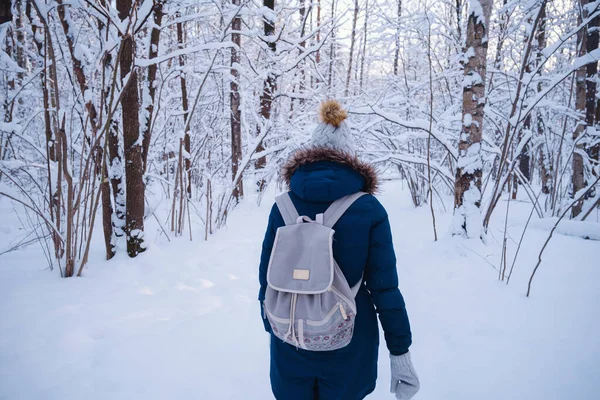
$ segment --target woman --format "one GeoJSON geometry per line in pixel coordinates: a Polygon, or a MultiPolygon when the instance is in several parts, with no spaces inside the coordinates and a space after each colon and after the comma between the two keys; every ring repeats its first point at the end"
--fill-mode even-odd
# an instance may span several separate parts
{"type": "MultiPolygon", "coordinates": [[[[277,400],[361,400],[375,389],[379,340],[376,312],[385,332],[385,341],[390,354],[392,376],[391,391],[400,400],[408,400],[419,390],[419,381],[412,365],[409,350],[411,335],[409,322],[403,298],[398,288],[398,279],[390,226],[385,209],[373,195],[377,188],[377,176],[373,167],[357,158],[349,128],[345,121],[347,114],[336,101],[326,101],[320,106],[321,121],[314,132],[309,146],[294,153],[283,168],[282,177],[289,188],[292,201],[299,214],[315,219],[316,214],[323,213],[333,201],[359,191],[368,192],[352,205],[334,226],[333,254],[350,286],[357,284],[362,277],[363,283],[356,297],[357,310],[353,337],[349,345],[338,350],[318,352],[299,349],[271,335],[271,363],[270,374],[272,390],[277,400]]],[[[277,229],[285,225],[278,208],[273,205],[263,245],[259,274],[261,311],[267,287],[267,269],[277,229]]],[[[271,327],[263,312],[263,321],[266,331],[271,333],[271,327]]]]}

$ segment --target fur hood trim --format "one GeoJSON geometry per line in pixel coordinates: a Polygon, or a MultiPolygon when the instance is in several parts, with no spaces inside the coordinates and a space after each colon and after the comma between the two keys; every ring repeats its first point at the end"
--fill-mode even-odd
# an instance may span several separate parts
{"type": "Polygon", "coordinates": [[[281,180],[289,187],[292,176],[301,166],[311,163],[326,161],[341,164],[349,167],[358,173],[366,180],[362,191],[371,194],[375,194],[378,189],[378,183],[377,172],[373,166],[346,152],[326,147],[307,147],[299,150],[292,154],[282,169],[281,180]]]}

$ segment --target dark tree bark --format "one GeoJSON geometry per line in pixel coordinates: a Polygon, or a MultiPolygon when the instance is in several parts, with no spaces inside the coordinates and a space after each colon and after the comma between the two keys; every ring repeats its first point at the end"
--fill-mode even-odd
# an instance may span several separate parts
{"type": "Polygon", "coordinates": [[[3,1],[1,2],[0,3],[0,24],[12,21],[11,1],[3,1]]]}
{"type": "MultiPolygon", "coordinates": [[[[156,89],[155,83],[157,71],[157,64],[151,64],[148,68],[145,91],[146,89],[148,93],[151,101],[146,106],[145,113],[145,119],[143,125],[142,159],[144,173],[147,169],[147,161],[151,137],[151,127],[153,118],[154,104],[156,89]]],[[[149,59],[157,58],[160,35],[160,28],[162,24],[163,12],[163,6],[166,0],[154,0],[153,5],[153,13],[154,25],[151,31],[149,54],[149,59]]]]}
{"type": "MultiPolygon", "coordinates": [[[[135,257],[145,250],[144,241],[144,193],[142,149],[138,139],[140,135],[139,112],[140,107],[139,100],[137,71],[132,68],[135,55],[135,41],[131,32],[126,32],[121,39],[123,41],[120,59],[120,74],[123,85],[127,83],[127,77],[131,73],[127,86],[123,88],[123,95],[121,99],[125,158],[126,198],[126,220],[127,250],[130,257],[135,257]]],[[[123,21],[132,15],[132,0],[117,0],[117,7],[119,18],[123,21]]]]}
{"type": "Polygon", "coordinates": [[[456,19],[457,25],[457,43],[461,43],[462,33],[462,16],[461,18],[462,12],[462,0],[455,0],[455,12],[457,20],[456,19]]]}
{"type": "Polygon", "coordinates": [[[57,0],[59,5],[57,9],[60,21],[64,31],[70,53],[73,66],[73,71],[79,85],[83,98],[87,99],[85,105],[87,111],[90,119],[90,123],[94,137],[96,134],[98,129],[97,122],[97,111],[92,101],[92,96],[85,95],[89,88],[86,78],[82,63],[76,52],[75,45],[75,37],[73,33],[69,31],[70,29],[69,23],[70,19],[66,5],[63,5],[63,0],[57,0]]]}
{"type": "MultiPolygon", "coordinates": [[[[272,70],[272,62],[267,62],[269,70],[268,74],[263,83],[263,90],[260,99],[260,113],[264,124],[271,119],[272,104],[275,91],[277,87],[276,77],[272,70]]],[[[270,51],[274,54],[276,51],[276,43],[273,41],[275,29],[274,21],[265,18],[263,22],[264,28],[264,34],[267,40],[267,45],[270,51]]],[[[263,169],[266,165],[266,155],[258,159],[255,164],[255,169],[263,169]]],[[[275,0],[264,0],[262,5],[274,11],[275,0]]],[[[265,186],[266,182],[263,178],[257,182],[258,190],[262,192],[265,186]]],[[[262,140],[258,145],[256,151],[260,153],[265,150],[262,140]]],[[[257,128],[257,136],[260,136],[261,132],[261,124],[257,128]]],[[[270,57],[268,54],[267,59],[270,57]]]]}
{"type": "MultiPolygon", "coordinates": [[[[108,163],[106,151],[109,147],[109,138],[105,136],[105,147],[100,149],[101,175],[101,181],[100,185],[102,210],[102,220],[106,258],[108,260],[112,259],[116,253],[115,240],[117,236],[117,231],[122,232],[121,228],[117,228],[118,224],[112,203],[111,194],[111,180],[108,173],[108,163]]],[[[107,84],[107,79],[111,76],[111,64],[112,58],[109,52],[104,48],[106,42],[102,41],[104,57],[102,61],[103,65],[102,90],[102,103],[100,109],[109,115],[109,104],[110,90],[107,84]]],[[[108,37],[108,23],[105,24],[103,20],[98,20],[98,32],[100,37],[108,37]]],[[[109,128],[108,136],[112,135],[111,129],[109,128]]],[[[101,5],[105,5],[104,0],[101,0],[101,5]]]]}
{"type": "MultiPolygon", "coordinates": [[[[539,39],[533,42],[532,47],[532,52],[536,54],[526,65],[525,70],[527,74],[531,74],[537,67],[540,61],[541,53],[539,47],[540,43],[539,36],[540,35],[539,30],[544,29],[545,9],[546,0],[544,0],[541,5],[542,9],[540,12],[540,22],[536,35],[539,39]]],[[[521,174],[528,182],[531,180],[531,173],[530,169],[531,163],[531,153],[529,147],[532,135],[522,146],[518,155],[518,167],[521,174]]],[[[530,112],[526,117],[518,134],[517,145],[520,145],[527,133],[532,134],[532,115],[530,112]]],[[[512,199],[516,199],[520,180],[518,179],[516,174],[514,174],[512,190],[512,199]]],[[[528,104],[525,100],[522,105],[522,110],[528,109],[528,104]]],[[[529,24],[532,24],[532,20],[528,20],[529,24]]]]}
{"type": "Polygon", "coordinates": [[[348,68],[346,80],[345,96],[348,96],[350,82],[351,80],[353,63],[355,42],[356,40],[356,27],[358,18],[359,8],[359,4],[358,0],[355,0],[354,5],[353,21],[352,26],[351,35],[350,50],[348,68]]]}
{"type": "Polygon", "coordinates": [[[366,0],[365,7],[365,17],[363,31],[363,44],[361,60],[360,71],[360,80],[359,86],[362,91],[363,86],[364,68],[365,61],[367,48],[368,30],[369,10],[369,4],[368,0],[366,0]]]}
{"type": "MultiPolygon", "coordinates": [[[[334,77],[334,67],[336,56],[336,35],[335,26],[333,26],[331,31],[329,60],[328,83],[328,87],[330,91],[333,89],[334,77]]],[[[335,19],[336,0],[332,0],[331,5],[331,20],[334,21],[335,19]]]]}
{"type": "MultiPolygon", "coordinates": [[[[112,193],[113,207],[107,203],[103,192],[102,197],[103,213],[112,212],[111,220],[113,233],[114,237],[121,237],[124,235],[126,208],[126,198],[123,178],[124,168],[120,152],[119,125],[117,120],[111,118],[106,139],[107,143],[106,166],[106,177],[110,186],[109,188],[112,193]]],[[[102,61],[104,78],[103,85],[102,104],[104,115],[110,115],[109,105],[111,93],[110,80],[113,75],[115,66],[111,52],[105,49],[102,61]]],[[[109,37],[109,22],[99,21],[99,34],[104,36],[104,41],[108,41],[109,37]]],[[[101,5],[106,6],[106,0],[100,0],[101,5]]],[[[111,239],[111,243],[113,243],[114,239],[111,239]]]]}
{"type": "MultiPolygon", "coordinates": [[[[542,144],[540,147],[540,158],[539,163],[542,188],[542,193],[547,194],[551,192],[553,169],[552,155],[548,153],[545,141],[542,139],[542,144]]],[[[543,60],[543,51],[546,46],[546,1],[543,1],[537,37],[536,67],[543,60]]],[[[537,119],[537,134],[539,138],[544,138],[544,122],[541,115],[538,112],[537,119]]],[[[541,92],[543,88],[540,81],[537,86],[537,93],[541,92]]]]}
{"type": "MultiPolygon", "coordinates": [[[[572,196],[576,198],[578,192],[586,187],[584,159],[585,147],[580,139],[586,132],[587,128],[594,126],[595,111],[596,103],[596,84],[594,80],[597,69],[597,62],[592,62],[579,68],[576,72],[576,110],[585,115],[583,120],[579,120],[573,134],[573,139],[576,143],[573,156],[572,196]]],[[[598,18],[594,18],[586,28],[578,33],[578,38],[577,42],[580,57],[598,48],[598,34],[597,30],[598,18]]],[[[579,24],[589,15],[589,11],[586,7],[590,0],[580,0],[581,11],[584,14],[579,16],[579,24]]],[[[577,201],[572,209],[572,214],[575,218],[581,213],[584,199],[577,201]]]]}
{"type": "MultiPolygon", "coordinates": [[[[305,0],[299,0],[300,4],[299,13],[300,13],[301,21],[300,37],[304,39],[306,31],[306,26],[307,18],[311,11],[311,6],[310,4],[307,10],[305,0]]],[[[299,92],[304,94],[306,86],[306,77],[305,66],[306,64],[304,60],[299,63],[298,68],[300,73],[299,92]]],[[[300,51],[301,55],[305,50],[306,46],[306,40],[302,39],[300,43],[300,51]]],[[[303,104],[304,101],[301,97],[298,103],[303,104]]],[[[293,111],[293,98],[291,106],[293,111]]]]}
{"type": "Polygon", "coordinates": [[[400,26],[400,21],[402,13],[402,0],[397,0],[397,9],[396,22],[395,45],[394,62],[393,67],[393,71],[396,77],[399,73],[399,67],[400,45],[400,35],[401,31],[400,26]]]}
{"type": "MultiPolygon", "coordinates": [[[[0,3],[0,24],[6,23],[10,23],[12,20],[11,1],[0,3]]],[[[10,27],[5,37],[6,43],[0,43],[2,45],[7,56],[12,58],[13,52],[12,27],[10,27]]],[[[10,123],[12,120],[13,106],[14,102],[9,102],[7,97],[3,104],[3,122],[10,123]]],[[[4,160],[7,155],[8,148],[8,144],[5,144],[5,133],[3,130],[0,134],[0,160],[4,160]]],[[[15,80],[12,77],[7,80],[8,87],[11,91],[15,88],[15,80]]],[[[8,142],[9,138],[6,138],[6,143],[8,142]]],[[[0,179],[2,176],[2,172],[0,172],[0,179]]]]}
{"type": "MultiPolygon", "coordinates": [[[[316,18],[317,28],[316,40],[317,44],[321,44],[320,26],[321,28],[321,0],[317,0],[317,14],[316,18]]],[[[318,65],[320,62],[320,49],[318,49],[316,53],[315,60],[318,65]]]]}
{"type": "MultiPolygon", "coordinates": [[[[586,123],[587,127],[595,127],[598,132],[599,119],[596,116],[600,113],[597,109],[598,102],[596,98],[597,90],[597,83],[596,83],[598,68],[598,61],[587,64],[586,70],[587,79],[586,84],[586,123]]],[[[600,18],[596,17],[588,24],[586,43],[587,52],[590,53],[598,48],[599,40],[599,34],[598,30],[600,23],[600,18]]],[[[598,165],[600,148],[600,137],[590,137],[591,141],[597,142],[586,148],[589,159],[594,165],[598,165]]],[[[595,191],[590,191],[590,197],[595,195],[595,191]]],[[[591,173],[596,174],[594,168],[591,173]]],[[[589,10],[588,15],[593,11],[589,10]]]]}
{"type": "Polygon", "coordinates": [[[465,55],[469,59],[464,69],[462,125],[462,131],[459,142],[459,156],[457,164],[455,187],[455,206],[454,213],[453,234],[458,235],[464,235],[471,238],[479,237],[481,232],[480,219],[481,186],[482,176],[481,141],[484,115],[485,97],[486,62],[488,45],[487,38],[492,5],[492,0],[479,0],[483,14],[479,15],[471,8],[468,20],[465,55]]]}
{"type": "Polygon", "coordinates": [[[116,253],[115,247],[113,242],[114,236],[113,224],[112,220],[113,210],[111,201],[110,184],[108,177],[107,165],[105,156],[101,154],[102,161],[101,174],[101,181],[100,185],[102,206],[103,210],[102,215],[102,219],[104,238],[106,258],[108,260],[112,259],[116,253]]]}
{"type": "MultiPolygon", "coordinates": [[[[182,97],[182,103],[185,129],[183,141],[183,147],[185,150],[187,155],[183,161],[183,165],[187,179],[187,186],[186,190],[188,198],[191,198],[192,194],[191,187],[191,161],[189,157],[191,153],[191,144],[188,120],[188,112],[189,108],[186,82],[186,78],[184,72],[181,72],[180,77],[180,81],[182,97]]],[[[177,25],[177,36],[179,48],[184,49],[185,47],[184,42],[183,23],[179,22],[177,25]]],[[[185,56],[181,55],[179,58],[179,64],[182,70],[185,65],[185,56]]]]}
{"type": "MultiPolygon", "coordinates": [[[[232,79],[230,85],[230,112],[231,134],[231,142],[232,178],[234,185],[233,195],[237,202],[243,195],[243,180],[241,176],[235,183],[238,172],[239,166],[242,156],[241,129],[241,113],[240,104],[239,81],[240,75],[238,69],[240,58],[239,50],[241,47],[241,37],[239,32],[241,29],[241,18],[238,13],[232,22],[232,31],[231,38],[234,45],[231,50],[231,71],[232,79]]],[[[232,4],[236,6],[240,6],[240,0],[232,0],[232,4]]]]}

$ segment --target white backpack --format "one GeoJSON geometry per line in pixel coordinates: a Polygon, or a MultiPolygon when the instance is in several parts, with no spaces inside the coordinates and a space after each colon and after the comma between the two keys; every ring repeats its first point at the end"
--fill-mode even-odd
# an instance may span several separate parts
{"type": "Polygon", "coordinates": [[[334,231],[332,227],[352,204],[365,193],[359,192],[344,197],[332,203],[324,214],[317,214],[315,222],[306,216],[299,216],[287,192],[276,198],[276,203],[286,225],[277,230],[267,272],[267,287],[264,304],[264,310],[274,334],[283,341],[305,350],[318,351],[331,351],[347,346],[352,338],[356,313],[355,297],[362,283],[362,278],[354,287],[350,287],[333,256],[332,246],[334,231]]]}

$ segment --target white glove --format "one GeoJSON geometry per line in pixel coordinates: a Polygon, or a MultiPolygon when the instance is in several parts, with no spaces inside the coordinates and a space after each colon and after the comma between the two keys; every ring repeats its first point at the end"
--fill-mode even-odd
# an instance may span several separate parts
{"type": "Polygon", "coordinates": [[[419,380],[411,361],[410,352],[399,356],[390,355],[391,367],[391,386],[390,391],[395,394],[397,400],[409,400],[419,391],[420,385],[419,380]]]}

